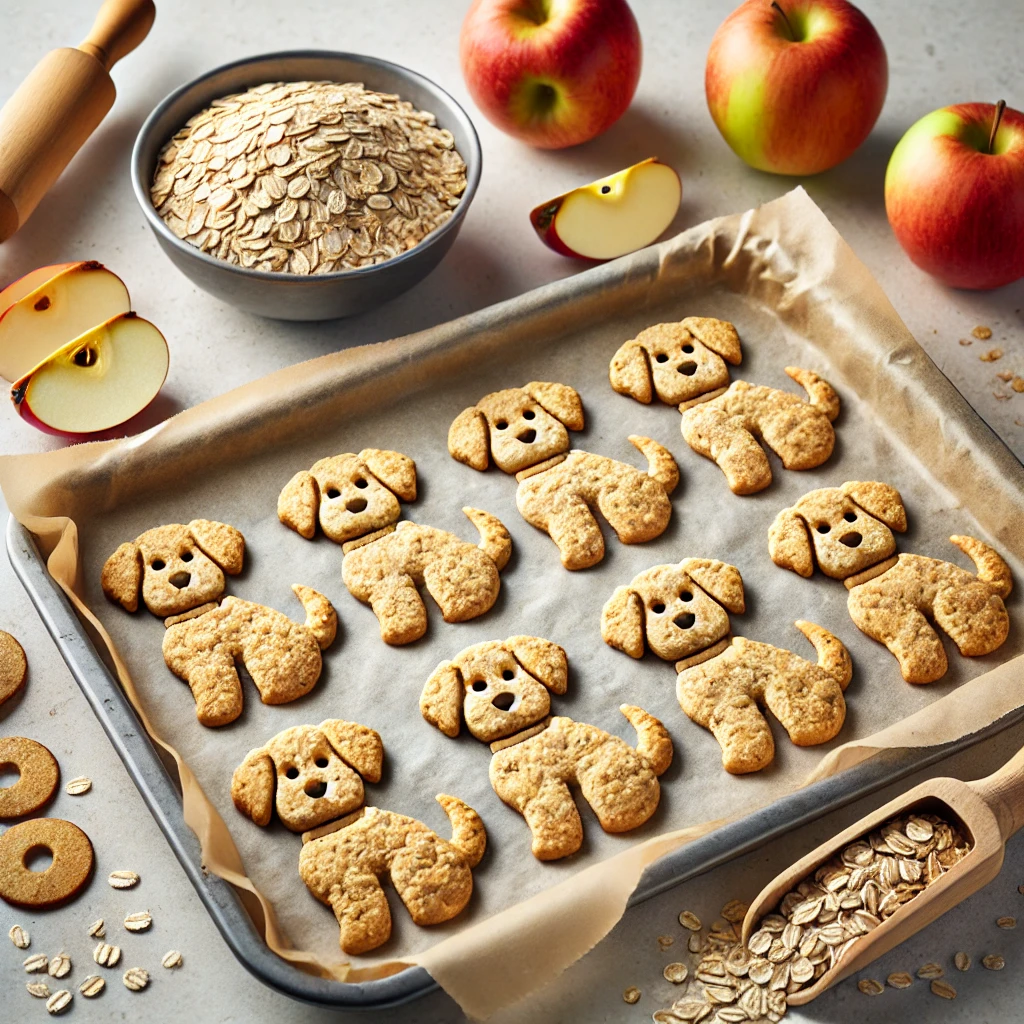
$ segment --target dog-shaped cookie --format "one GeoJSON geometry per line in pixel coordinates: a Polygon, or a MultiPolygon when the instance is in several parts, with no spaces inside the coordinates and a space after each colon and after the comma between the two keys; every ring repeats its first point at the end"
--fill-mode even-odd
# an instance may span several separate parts
{"type": "Polygon", "coordinates": [[[739,571],[733,566],[716,560],[688,558],[675,565],[659,565],[638,574],[628,586],[617,587],[602,610],[601,634],[607,644],[637,659],[644,657],[645,645],[662,660],[675,661],[705,650],[730,633],[729,612],[739,614],[745,611],[743,584],[739,571]]]}
{"type": "Polygon", "coordinates": [[[648,437],[630,436],[629,440],[648,458],[649,469],[646,474],[632,466],[607,457],[570,449],[568,431],[584,429],[584,415],[578,392],[566,385],[533,381],[522,387],[491,393],[460,414],[451,425],[448,438],[449,452],[454,458],[480,471],[487,469],[491,458],[502,471],[518,476],[517,506],[527,522],[548,533],[559,549],[562,564],[569,570],[584,569],[600,562],[604,555],[604,537],[593,510],[599,510],[623,544],[643,543],[662,535],[671,517],[670,495],[679,482],[679,470],[670,452],[648,437]]]}
{"type": "Polygon", "coordinates": [[[167,666],[189,685],[195,699],[197,720],[210,727],[228,724],[240,716],[244,700],[236,663],[245,665],[265,704],[288,703],[309,692],[319,679],[322,666],[321,652],[335,640],[338,619],[330,602],[318,592],[296,584],[293,588],[308,615],[302,625],[271,608],[229,596],[221,600],[226,586],[225,573],[236,575],[243,569],[244,538],[236,528],[209,520],[194,520],[188,524],[170,524],[148,530],[133,541],[121,545],[103,566],[101,581],[105,595],[131,613],[137,610],[140,596],[153,615],[166,616],[163,652],[167,666]]]}
{"type": "Polygon", "coordinates": [[[809,402],[791,393],[742,381],[734,381],[724,393],[707,400],[698,398],[680,407],[682,414],[681,429],[684,438],[693,450],[717,463],[725,475],[730,488],[735,494],[745,495],[764,490],[772,481],[771,467],[759,440],[779,456],[786,470],[803,470],[818,467],[831,456],[836,441],[832,423],[839,414],[840,402],[835,390],[813,371],[787,366],[784,371],[806,390],[809,402]]]}
{"type": "Polygon", "coordinates": [[[410,502],[416,500],[417,484],[415,463],[405,455],[393,451],[367,448],[356,454],[346,453],[318,460],[309,471],[298,472],[281,491],[278,501],[278,519],[307,539],[313,539],[318,521],[324,534],[333,542],[342,543],[396,523],[402,514],[399,501],[410,502]]]}
{"type": "Polygon", "coordinates": [[[936,626],[949,635],[964,656],[983,656],[997,649],[1008,637],[1009,619],[1004,603],[1013,588],[1010,568],[993,548],[970,536],[953,536],[949,539],[977,565],[976,575],[950,562],[913,554],[894,555],[897,546],[892,531],[904,532],[908,525],[900,492],[883,482],[850,480],[838,487],[814,490],[778,514],[769,530],[769,553],[776,564],[809,578],[817,565],[826,576],[843,581],[849,590],[848,609],[856,625],[869,636],[885,645],[898,660],[905,681],[922,684],[938,680],[947,672],[948,660],[936,626]]]}
{"type": "Polygon", "coordinates": [[[453,796],[437,795],[453,827],[453,839],[447,842],[418,820],[364,804],[364,780],[374,783],[380,780],[384,750],[379,734],[365,726],[341,720],[326,720],[318,726],[304,725],[284,730],[259,749],[251,750],[232,777],[231,795],[236,808],[260,826],[268,825],[275,810],[281,823],[292,832],[305,832],[298,866],[301,877],[314,896],[333,910],[339,925],[340,949],[351,955],[368,952],[386,942],[391,932],[391,912],[380,879],[388,877],[417,925],[437,924],[455,917],[468,904],[473,888],[472,871],[485,852],[486,832],[476,811],[453,796]],[[327,832],[321,827],[339,821],[338,829],[327,832]]]}
{"type": "Polygon", "coordinates": [[[438,605],[446,622],[462,622],[481,616],[493,606],[500,588],[500,570],[504,568],[511,554],[511,537],[499,519],[479,509],[462,509],[481,535],[478,547],[446,531],[403,521],[393,530],[385,530],[344,544],[343,580],[354,597],[370,605],[378,619],[383,641],[394,646],[409,643],[423,636],[427,627],[426,608],[417,588],[423,585],[438,605]]]}
{"type": "Polygon", "coordinates": [[[688,317],[677,323],[662,323],[647,328],[621,346],[611,360],[609,371],[610,383],[615,391],[648,405],[656,395],[661,402],[676,406],[702,396],[709,398],[722,393],[731,381],[727,364],[738,365],[742,358],[740,339],[734,325],[726,321],[703,317],[688,317]]]}
{"type": "Polygon", "coordinates": [[[532,834],[532,853],[540,860],[560,859],[576,852],[582,844],[582,824],[570,787],[576,784],[606,832],[627,832],[647,822],[660,802],[659,776],[669,767],[673,754],[671,739],[661,722],[638,707],[622,705],[620,709],[636,730],[639,742],[635,749],[620,738],[591,725],[556,716],[547,721],[551,693],[565,693],[567,682],[567,657],[562,647],[532,635],[476,644],[438,666],[424,685],[420,705],[424,718],[450,737],[458,736],[463,718],[471,735],[484,742],[493,742],[489,777],[497,796],[524,816],[532,834]]]}

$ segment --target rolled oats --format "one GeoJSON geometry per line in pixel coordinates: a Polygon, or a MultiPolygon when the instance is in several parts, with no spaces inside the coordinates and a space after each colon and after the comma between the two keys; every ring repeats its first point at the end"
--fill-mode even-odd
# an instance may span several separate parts
{"type": "Polygon", "coordinates": [[[95,949],[93,955],[94,961],[101,966],[108,967],[116,966],[120,959],[121,955],[121,951],[120,947],[111,944],[101,943],[95,949]]]}
{"type": "Polygon", "coordinates": [[[666,949],[674,944],[674,938],[669,935],[662,935],[657,938],[659,946],[662,950],[666,949]]]}
{"type": "Polygon", "coordinates": [[[162,966],[167,969],[173,969],[182,966],[182,954],[176,950],[171,950],[165,954],[161,961],[162,966]]]}
{"type": "Polygon", "coordinates": [[[696,915],[689,911],[684,911],[680,913],[678,920],[680,924],[685,928],[691,931],[696,932],[700,930],[702,926],[700,920],[696,915]]]}
{"type": "Polygon", "coordinates": [[[1015,928],[1017,923],[1015,918],[1010,916],[1005,916],[997,919],[996,923],[998,927],[1005,929],[1011,929],[1015,928]]]}
{"type": "Polygon", "coordinates": [[[982,965],[989,970],[1002,970],[1005,966],[1005,960],[1000,954],[989,954],[982,958],[982,965]]]}
{"type": "Polygon", "coordinates": [[[87,777],[82,776],[71,780],[67,784],[65,789],[68,794],[74,796],[83,795],[91,789],[92,785],[92,781],[87,777]]]}
{"type": "Polygon", "coordinates": [[[103,938],[105,935],[105,925],[103,919],[98,919],[89,926],[88,933],[89,937],[103,938]]]}
{"type": "Polygon", "coordinates": [[[911,987],[913,983],[913,978],[909,973],[903,972],[894,972],[888,976],[887,981],[890,987],[898,989],[905,989],[911,987]]]}
{"type": "Polygon", "coordinates": [[[26,984],[26,988],[29,994],[37,998],[49,999],[50,992],[48,985],[44,982],[30,982],[26,984]]]}
{"type": "Polygon", "coordinates": [[[930,962],[923,965],[917,972],[917,977],[926,980],[932,980],[941,978],[945,974],[943,969],[938,963],[930,962]]]}
{"type": "Polygon", "coordinates": [[[118,870],[111,873],[108,878],[109,884],[116,889],[126,889],[134,887],[140,881],[140,877],[136,872],[128,870],[118,870]]]}
{"type": "Polygon", "coordinates": [[[148,986],[150,979],[149,974],[144,968],[134,967],[128,969],[123,976],[123,984],[131,991],[137,992],[142,990],[148,986]]]}
{"type": "Polygon", "coordinates": [[[954,987],[946,981],[942,980],[933,980],[930,986],[932,993],[942,998],[951,1000],[955,998],[957,993],[954,987]]]}
{"type": "Polygon", "coordinates": [[[63,1013],[70,1005],[72,1001],[72,994],[67,990],[60,990],[49,997],[45,1005],[48,1012],[53,1015],[57,1015],[63,1013]]]}
{"type": "Polygon", "coordinates": [[[857,986],[860,991],[867,995],[881,995],[884,991],[884,986],[875,979],[862,979],[857,986]]]}
{"type": "Polygon", "coordinates": [[[955,967],[962,972],[966,972],[971,967],[971,957],[965,952],[956,952],[954,959],[955,967]]]}
{"type": "Polygon", "coordinates": [[[635,1004],[641,997],[641,991],[637,988],[632,986],[624,989],[622,996],[623,1000],[628,1004],[635,1004]]]}
{"type": "Polygon", "coordinates": [[[680,984],[687,980],[688,972],[688,968],[684,963],[678,962],[668,964],[664,969],[663,975],[666,980],[674,984],[680,984]]]}
{"type": "Polygon", "coordinates": [[[49,976],[60,979],[66,976],[72,970],[72,963],[70,958],[65,952],[60,952],[57,956],[51,959],[47,968],[49,976]]]}
{"type": "Polygon", "coordinates": [[[95,975],[88,975],[79,986],[79,991],[85,998],[93,998],[99,995],[103,990],[105,986],[105,981],[101,976],[95,975]]]}
{"type": "Polygon", "coordinates": [[[48,965],[48,958],[43,954],[37,954],[29,957],[23,961],[23,966],[26,973],[37,973],[46,972],[48,965]]]}
{"type": "Polygon", "coordinates": [[[28,932],[19,925],[13,925],[9,931],[9,936],[13,944],[20,949],[26,949],[30,944],[30,937],[28,932]]]}
{"type": "Polygon", "coordinates": [[[129,914],[124,920],[124,925],[125,929],[131,932],[142,932],[148,930],[152,924],[152,917],[148,910],[129,914]]]}

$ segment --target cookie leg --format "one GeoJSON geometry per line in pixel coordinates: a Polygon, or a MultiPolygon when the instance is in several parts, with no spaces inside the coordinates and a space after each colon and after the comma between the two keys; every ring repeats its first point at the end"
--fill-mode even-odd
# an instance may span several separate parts
{"type": "Polygon", "coordinates": [[[660,786],[653,772],[640,762],[630,748],[626,754],[620,748],[608,759],[594,759],[577,773],[582,795],[596,814],[603,829],[611,833],[625,832],[641,826],[653,815],[660,801],[660,786]]]}
{"type": "Polygon", "coordinates": [[[386,897],[377,878],[372,874],[358,874],[354,872],[345,876],[342,882],[332,887],[327,900],[335,914],[340,929],[339,942],[342,952],[351,955],[364,953],[380,946],[389,938],[391,931],[391,916],[386,897]]]}
{"type": "Polygon", "coordinates": [[[532,833],[532,853],[540,860],[553,860],[568,856],[576,852],[582,844],[583,831],[579,813],[569,789],[565,782],[553,777],[543,777],[539,772],[531,771],[517,759],[513,758],[506,763],[498,761],[499,754],[491,762],[490,779],[495,792],[503,801],[523,815],[532,833]]]}
{"type": "Polygon", "coordinates": [[[821,465],[832,455],[835,439],[833,427],[825,415],[812,407],[801,403],[790,410],[788,415],[768,419],[762,425],[762,438],[765,444],[779,456],[787,470],[807,470],[821,465]]]}
{"type": "Polygon", "coordinates": [[[446,622],[463,622],[477,617],[490,610],[496,600],[500,587],[498,572],[493,563],[476,565],[439,559],[424,569],[424,582],[428,591],[439,607],[446,622]]]}
{"type": "Polygon", "coordinates": [[[760,770],[770,764],[774,756],[774,741],[768,724],[756,702],[750,696],[736,695],[717,707],[711,715],[708,727],[721,746],[723,767],[731,774],[743,774],[760,770]]]}
{"type": "Polygon", "coordinates": [[[651,480],[638,473],[639,479],[634,482],[626,480],[621,488],[604,488],[597,497],[598,509],[613,529],[621,542],[627,544],[642,543],[660,536],[666,528],[671,516],[671,504],[661,485],[651,486],[651,480]]]}
{"type": "Polygon", "coordinates": [[[713,406],[699,405],[683,413],[681,427],[684,438],[693,450],[715,461],[725,474],[730,489],[737,494],[750,494],[765,489],[771,482],[772,476],[767,456],[741,419],[713,406]]]}
{"type": "Polygon", "coordinates": [[[901,598],[864,584],[851,590],[848,597],[848,609],[855,624],[867,635],[884,644],[898,660],[904,680],[911,683],[924,684],[939,680],[947,671],[948,662],[941,640],[921,611],[901,598]]]}
{"type": "Polygon", "coordinates": [[[427,630],[427,618],[425,606],[412,579],[407,574],[386,576],[375,585],[370,597],[370,605],[378,619],[382,638],[386,644],[400,645],[412,642],[422,637],[427,630]]]}
{"type": "Polygon", "coordinates": [[[984,585],[976,582],[964,587],[941,589],[936,597],[933,609],[936,624],[953,639],[961,653],[966,656],[978,656],[988,654],[995,650],[1006,640],[1009,630],[1009,618],[1002,600],[984,585]]]}
{"type": "Polygon", "coordinates": [[[840,731],[845,721],[846,707],[842,689],[837,681],[807,662],[794,656],[795,665],[784,673],[772,676],[765,686],[765,703],[786,730],[793,743],[799,746],[817,745],[833,739],[840,731]]]}
{"type": "Polygon", "coordinates": [[[398,851],[392,862],[390,872],[393,885],[417,925],[432,925],[452,919],[466,906],[472,893],[472,874],[463,857],[451,845],[432,835],[398,851]]]}
{"type": "Polygon", "coordinates": [[[196,716],[200,723],[209,728],[224,725],[236,720],[243,709],[243,697],[241,684],[233,659],[228,658],[204,664],[189,665],[185,678],[196,700],[196,716]]]}

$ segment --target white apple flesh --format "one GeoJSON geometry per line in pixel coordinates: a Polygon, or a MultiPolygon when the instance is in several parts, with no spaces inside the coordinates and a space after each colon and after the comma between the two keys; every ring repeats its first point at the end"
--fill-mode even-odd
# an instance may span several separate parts
{"type": "Polygon", "coordinates": [[[124,313],[87,331],[46,358],[12,387],[12,400],[23,417],[55,432],[74,435],[90,434],[117,426],[143,410],[157,395],[166,377],[169,361],[166,340],[156,327],[132,313],[124,313]]]}
{"type": "MultiPolygon", "coordinates": [[[[124,282],[96,261],[69,265],[18,298],[7,308],[0,311],[0,376],[9,381],[17,381],[45,360],[88,331],[130,310],[130,299],[124,282]]],[[[16,282],[2,294],[18,295],[20,282],[16,282]]],[[[38,271],[21,280],[32,285],[38,271]]]]}
{"type": "Polygon", "coordinates": [[[36,269],[16,280],[0,291],[0,316],[18,301],[60,273],[79,264],[74,262],[47,266],[36,269]]]}
{"type": "Polygon", "coordinates": [[[568,255],[598,261],[613,259],[652,244],[668,227],[678,211],[682,192],[679,176],[674,169],[652,158],[617,173],[578,188],[536,208],[531,214],[531,220],[543,241],[556,251],[568,255]]]}

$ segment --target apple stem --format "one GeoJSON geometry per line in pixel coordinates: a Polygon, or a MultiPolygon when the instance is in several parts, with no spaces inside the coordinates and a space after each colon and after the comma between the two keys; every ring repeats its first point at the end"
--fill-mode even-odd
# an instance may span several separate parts
{"type": "Polygon", "coordinates": [[[987,151],[990,155],[993,151],[996,137],[1001,120],[1006,107],[1006,100],[1000,99],[997,103],[989,137],[987,151]]]}
{"type": "Polygon", "coordinates": [[[796,41],[796,37],[792,27],[784,10],[776,0],[772,0],[771,7],[777,11],[781,16],[789,33],[791,41],[796,41]]]}

